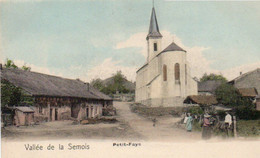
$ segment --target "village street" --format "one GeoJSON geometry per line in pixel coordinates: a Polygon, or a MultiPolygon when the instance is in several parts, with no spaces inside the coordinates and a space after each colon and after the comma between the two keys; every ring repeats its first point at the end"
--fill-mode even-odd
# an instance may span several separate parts
{"type": "Polygon", "coordinates": [[[32,126],[23,126],[17,127],[13,126],[9,126],[2,129],[2,140],[39,140],[62,139],[88,139],[111,140],[127,140],[150,141],[169,141],[173,142],[188,141],[200,140],[201,136],[200,132],[187,132],[183,129],[176,127],[176,122],[180,120],[180,118],[175,118],[171,116],[164,116],[157,119],[156,125],[154,128],[152,121],[149,119],[132,112],[129,107],[131,103],[121,102],[114,102],[114,106],[117,110],[117,114],[116,119],[119,121],[115,123],[101,123],[84,125],[78,124],[73,124],[73,121],[69,120],[47,122],[32,126]]]}
{"type": "Polygon", "coordinates": [[[114,102],[114,107],[116,107],[119,121],[127,123],[133,130],[142,136],[140,137],[144,140],[151,141],[168,141],[172,142],[187,141],[201,140],[201,133],[197,132],[187,132],[183,129],[177,128],[176,126],[176,122],[180,120],[180,118],[175,118],[171,116],[166,116],[158,118],[156,118],[157,120],[156,125],[157,126],[153,127],[153,122],[147,118],[142,117],[135,113],[131,112],[129,107],[131,103],[121,102],[114,102]]]}

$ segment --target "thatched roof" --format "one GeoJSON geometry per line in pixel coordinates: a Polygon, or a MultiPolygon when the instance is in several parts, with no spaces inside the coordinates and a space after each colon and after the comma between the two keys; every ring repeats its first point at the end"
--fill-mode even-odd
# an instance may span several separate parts
{"type": "Polygon", "coordinates": [[[19,69],[5,69],[7,68],[3,69],[1,74],[3,79],[8,81],[16,86],[21,88],[30,95],[35,96],[44,96],[67,97],[85,98],[90,99],[103,99],[107,100],[107,99],[111,100],[111,98],[100,92],[99,92],[92,87],[87,83],[85,83],[79,80],[75,80],[54,76],[39,73],[21,70],[19,69]]]}
{"type": "Polygon", "coordinates": [[[238,90],[241,95],[245,97],[256,97],[258,94],[257,90],[255,89],[257,88],[239,88],[238,90]]]}
{"type": "Polygon", "coordinates": [[[222,82],[220,81],[208,80],[210,81],[199,82],[198,85],[198,91],[201,92],[209,92],[213,94],[214,94],[216,89],[220,86],[222,82]]]}
{"type": "Polygon", "coordinates": [[[188,96],[184,101],[184,103],[189,103],[203,105],[213,105],[218,103],[216,97],[214,96],[198,95],[190,95],[192,96],[188,96]]]}

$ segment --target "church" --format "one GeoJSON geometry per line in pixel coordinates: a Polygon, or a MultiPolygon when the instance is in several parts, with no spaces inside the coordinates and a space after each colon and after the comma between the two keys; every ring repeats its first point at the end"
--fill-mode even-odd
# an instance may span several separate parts
{"type": "Polygon", "coordinates": [[[161,35],[157,21],[156,14],[153,6],[151,16],[149,30],[148,34],[146,38],[147,42],[147,61],[142,67],[137,70],[136,79],[136,93],[135,91],[136,101],[145,105],[154,107],[161,106],[167,107],[170,106],[182,106],[185,98],[190,95],[197,95],[198,93],[197,82],[190,75],[190,68],[186,58],[187,52],[173,42],[166,48],[162,49],[162,40],[163,36],[161,35]]]}

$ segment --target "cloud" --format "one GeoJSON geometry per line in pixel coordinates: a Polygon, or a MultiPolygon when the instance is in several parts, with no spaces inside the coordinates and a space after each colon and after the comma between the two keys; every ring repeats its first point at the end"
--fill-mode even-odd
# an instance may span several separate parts
{"type": "Polygon", "coordinates": [[[25,65],[29,67],[31,67],[31,71],[35,72],[39,72],[40,73],[52,75],[59,76],[64,76],[62,72],[63,71],[57,70],[59,71],[50,70],[49,68],[45,67],[38,66],[33,64],[29,64],[22,60],[13,60],[16,66],[17,65],[19,67],[21,67],[25,65]]]}
{"type": "Polygon", "coordinates": [[[87,80],[90,81],[93,79],[102,78],[100,79],[105,79],[112,76],[112,74],[114,74],[118,71],[120,71],[126,76],[128,80],[133,81],[135,81],[136,72],[137,68],[133,66],[134,67],[130,67],[122,66],[120,65],[121,61],[113,61],[112,58],[106,58],[102,63],[97,65],[98,66],[93,67],[87,71],[87,80]]]}
{"type": "MultiPolygon", "coordinates": [[[[203,53],[207,50],[211,49],[210,47],[204,46],[194,46],[190,47],[185,45],[179,37],[174,34],[171,34],[168,30],[164,30],[160,32],[163,36],[162,45],[163,50],[166,47],[173,41],[182,48],[187,51],[187,59],[189,63],[191,71],[191,72],[190,76],[199,78],[205,73],[210,73],[221,74],[225,76],[228,80],[230,80],[238,76],[240,71],[244,73],[253,70],[257,68],[260,68],[260,62],[253,63],[242,65],[227,69],[223,70],[219,70],[211,68],[211,64],[215,62],[206,58],[203,53]]],[[[116,44],[115,49],[134,48],[140,48],[140,51],[135,53],[139,53],[145,57],[147,56],[147,44],[145,38],[147,34],[146,32],[141,32],[134,34],[124,41],[120,41],[120,42],[116,44]]]]}

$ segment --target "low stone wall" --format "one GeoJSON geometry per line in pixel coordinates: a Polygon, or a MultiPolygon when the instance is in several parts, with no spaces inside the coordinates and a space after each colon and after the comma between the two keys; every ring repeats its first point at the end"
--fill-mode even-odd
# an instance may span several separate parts
{"type": "Polygon", "coordinates": [[[180,97],[172,97],[170,98],[154,98],[141,101],[139,102],[141,103],[148,106],[155,107],[174,107],[183,106],[184,104],[183,105],[184,98],[180,97]]]}

